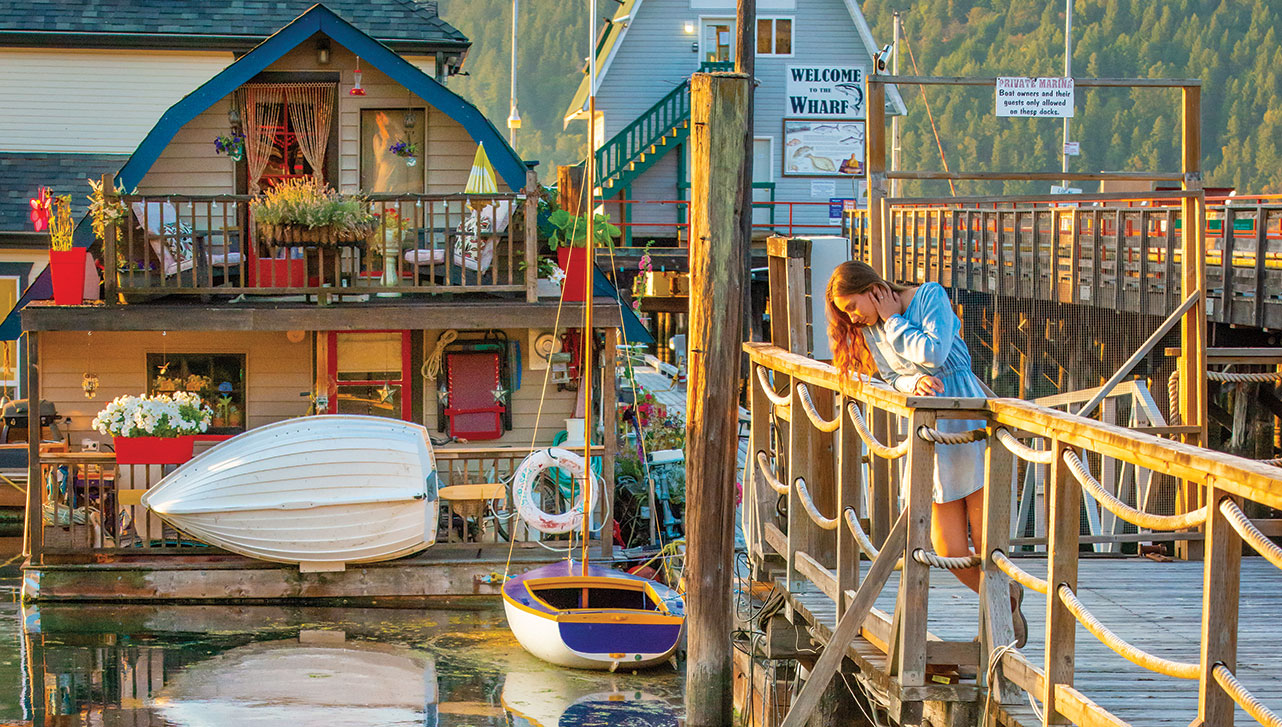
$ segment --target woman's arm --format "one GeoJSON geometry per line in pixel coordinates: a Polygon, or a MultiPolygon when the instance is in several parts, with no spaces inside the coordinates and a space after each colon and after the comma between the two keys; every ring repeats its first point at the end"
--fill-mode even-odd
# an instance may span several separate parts
{"type": "Polygon", "coordinates": [[[897,353],[907,360],[933,368],[942,366],[947,358],[954,340],[960,329],[960,321],[954,312],[943,288],[938,283],[928,283],[920,288],[915,295],[922,297],[920,321],[915,322],[902,315],[895,315],[883,321],[883,329],[887,340],[897,353]]]}

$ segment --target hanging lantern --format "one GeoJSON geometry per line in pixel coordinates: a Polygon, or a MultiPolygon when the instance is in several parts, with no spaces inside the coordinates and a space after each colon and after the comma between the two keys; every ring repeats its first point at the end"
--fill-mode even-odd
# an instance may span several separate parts
{"type": "Polygon", "coordinates": [[[356,67],[353,74],[354,76],[354,83],[353,87],[349,92],[350,95],[357,96],[362,96],[366,95],[366,91],[362,87],[361,83],[362,77],[362,72],[360,69],[359,56],[356,61],[356,67]]]}
{"type": "Polygon", "coordinates": [[[87,399],[91,399],[95,398],[99,385],[99,376],[87,372],[83,374],[82,388],[87,399]]]}

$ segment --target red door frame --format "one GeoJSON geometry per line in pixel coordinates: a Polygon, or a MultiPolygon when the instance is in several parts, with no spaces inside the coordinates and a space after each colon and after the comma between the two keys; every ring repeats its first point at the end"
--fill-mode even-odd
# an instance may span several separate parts
{"type": "Polygon", "coordinates": [[[364,381],[350,380],[341,382],[343,386],[377,386],[385,383],[389,385],[400,387],[401,397],[401,419],[412,422],[412,394],[410,390],[411,374],[411,338],[409,330],[376,330],[327,331],[327,367],[329,406],[329,414],[337,413],[339,383],[337,377],[337,336],[341,333],[399,333],[401,337],[401,372],[400,379],[364,381]]]}

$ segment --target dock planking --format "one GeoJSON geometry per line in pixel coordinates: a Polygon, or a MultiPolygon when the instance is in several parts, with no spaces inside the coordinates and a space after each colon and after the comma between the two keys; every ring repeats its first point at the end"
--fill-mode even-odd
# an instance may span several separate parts
{"type": "MultiPolygon", "coordinates": [[[[1159,656],[1186,662],[1198,662],[1202,596],[1202,563],[1185,561],[1159,563],[1145,559],[1083,558],[1079,566],[1079,597],[1103,624],[1131,643],[1159,656]]],[[[1155,674],[1128,662],[1106,647],[1078,624],[1074,686],[1094,702],[1135,727],[1187,726],[1197,714],[1198,683],[1155,674]]],[[[1282,670],[1282,653],[1276,647],[1277,614],[1282,611],[1282,573],[1261,558],[1243,558],[1242,569],[1237,675],[1267,707],[1282,708],[1282,683],[1273,678],[1282,670]]],[[[949,575],[932,569],[928,629],[944,640],[967,641],[977,634],[978,597],[949,575]]],[[[816,631],[826,639],[837,621],[832,601],[816,590],[806,588],[790,595],[801,616],[816,619],[816,631]]],[[[1044,602],[1040,594],[1028,592],[1023,603],[1029,626],[1029,640],[1022,653],[1037,667],[1044,663],[1044,602]]],[[[1005,724],[1024,727],[1040,724],[1026,703],[1004,706],[1005,724]]],[[[892,574],[875,607],[892,614],[899,573],[892,574]]],[[[1045,559],[1021,558],[1019,566],[1039,577],[1045,577],[1045,559]]],[[[1248,725],[1256,722],[1239,708],[1234,723],[1248,725]]]]}

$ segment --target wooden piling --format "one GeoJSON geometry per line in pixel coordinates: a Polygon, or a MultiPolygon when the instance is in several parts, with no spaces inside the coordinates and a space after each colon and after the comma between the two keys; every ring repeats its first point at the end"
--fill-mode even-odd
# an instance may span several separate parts
{"type": "Polygon", "coordinates": [[[581,215],[586,207],[586,189],[584,183],[585,170],[583,165],[557,166],[558,202],[559,206],[573,216],[581,215]]]}
{"type": "Polygon", "coordinates": [[[718,727],[732,722],[732,648],[728,626],[732,623],[733,526],[737,444],[737,404],[740,373],[741,307],[724,303],[736,300],[743,283],[743,251],[737,244],[737,185],[749,183],[743,175],[744,151],[743,132],[750,79],[746,74],[694,74],[691,85],[693,154],[691,200],[691,298],[687,438],[687,550],[685,571],[688,648],[686,675],[686,724],[692,727],[718,727]]]}

